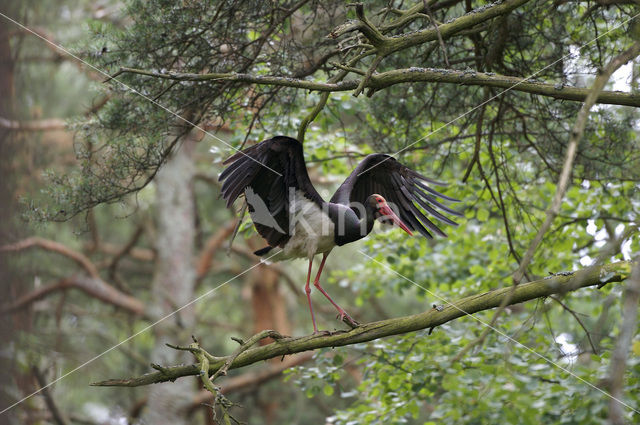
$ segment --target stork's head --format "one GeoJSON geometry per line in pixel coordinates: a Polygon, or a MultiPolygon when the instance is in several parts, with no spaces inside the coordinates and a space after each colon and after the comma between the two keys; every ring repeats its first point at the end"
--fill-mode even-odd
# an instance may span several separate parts
{"type": "Polygon", "coordinates": [[[393,211],[383,196],[376,194],[372,194],[367,199],[367,205],[373,214],[373,217],[384,223],[394,223],[410,235],[412,235],[411,230],[407,226],[393,211]]]}

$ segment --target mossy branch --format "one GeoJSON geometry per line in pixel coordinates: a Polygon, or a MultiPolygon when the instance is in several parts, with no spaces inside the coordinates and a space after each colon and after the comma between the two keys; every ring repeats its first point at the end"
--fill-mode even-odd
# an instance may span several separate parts
{"type": "Polygon", "coordinates": [[[431,41],[435,41],[441,38],[446,39],[462,31],[502,15],[507,14],[531,0],[505,0],[478,8],[448,22],[442,24],[435,28],[426,29],[397,36],[387,36],[383,34],[416,18],[423,11],[424,3],[415,6],[404,12],[398,20],[390,25],[375,29],[365,18],[361,10],[362,6],[358,5],[360,9],[357,20],[348,21],[333,30],[328,37],[334,39],[352,31],[360,31],[374,46],[378,54],[383,56],[431,41]]]}
{"type": "MultiPolygon", "coordinates": [[[[350,345],[375,340],[383,337],[436,327],[466,315],[498,307],[507,296],[511,296],[510,305],[548,296],[572,291],[589,286],[600,286],[610,282],[619,282],[627,278],[631,271],[631,263],[624,261],[605,265],[589,267],[573,273],[563,273],[528,283],[519,285],[513,290],[511,286],[477,295],[470,296],[446,305],[441,309],[433,308],[418,314],[364,324],[349,331],[338,331],[328,335],[317,334],[300,337],[283,337],[270,344],[246,350],[234,356],[209,358],[209,377],[228,364],[229,369],[240,368],[260,361],[315,349],[350,345]]],[[[174,380],[186,376],[197,376],[201,374],[201,364],[162,367],[159,371],[132,378],[108,380],[91,384],[95,386],[114,386],[135,387],[174,380]]]]}
{"type": "MultiPolygon", "coordinates": [[[[430,83],[447,83],[501,88],[555,98],[561,100],[567,100],[583,102],[589,93],[591,88],[580,88],[529,81],[522,78],[482,72],[412,67],[412,68],[392,70],[364,77],[366,80],[361,89],[372,89],[376,91],[398,84],[419,82],[430,83]]],[[[270,76],[257,76],[249,74],[233,73],[210,73],[200,74],[178,73],[162,73],[132,68],[122,68],[112,78],[124,73],[132,73],[157,78],[184,81],[228,81],[252,84],[289,87],[322,92],[338,92],[356,90],[363,81],[359,79],[342,81],[334,83],[328,82],[319,82],[286,77],[270,76]]],[[[640,107],[640,94],[611,91],[603,91],[598,95],[596,103],[640,107]]]]}

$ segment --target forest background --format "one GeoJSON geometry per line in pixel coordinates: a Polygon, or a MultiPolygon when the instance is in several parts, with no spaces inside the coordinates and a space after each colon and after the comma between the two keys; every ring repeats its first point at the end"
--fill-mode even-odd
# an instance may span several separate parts
{"type": "MultiPolygon", "coordinates": [[[[571,424],[634,423],[640,418],[640,339],[636,329],[640,268],[633,265],[639,251],[640,175],[640,3],[636,0],[506,0],[495,3],[472,0],[376,1],[357,4],[334,1],[76,0],[6,1],[0,4],[0,264],[1,275],[0,424],[234,423],[424,424],[439,423],[571,424]],[[217,179],[223,160],[239,149],[278,134],[302,140],[311,179],[325,200],[366,153],[386,152],[423,174],[449,184],[442,192],[461,201],[453,206],[464,214],[444,239],[411,238],[396,229],[381,229],[365,240],[340,249],[329,257],[324,286],[364,326],[341,334],[312,336],[304,292],[305,262],[260,263],[251,252],[264,245],[246,217],[230,246],[243,206],[225,209],[217,179]],[[249,337],[269,328],[276,340],[249,337]],[[374,322],[388,319],[383,335],[374,322]]],[[[321,329],[350,329],[334,319],[334,308],[314,292],[315,305],[321,329]]]]}

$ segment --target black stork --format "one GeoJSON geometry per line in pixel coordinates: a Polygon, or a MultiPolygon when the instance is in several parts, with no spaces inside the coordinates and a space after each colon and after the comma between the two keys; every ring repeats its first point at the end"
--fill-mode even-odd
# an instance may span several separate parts
{"type": "Polygon", "coordinates": [[[450,201],[458,201],[436,191],[425,183],[443,185],[403,165],[391,156],[384,154],[370,154],[363,159],[337,190],[329,202],[324,201],[311,183],[305,164],[302,144],[294,138],[277,136],[236,153],[222,164],[230,164],[221,174],[222,194],[228,208],[244,192],[255,228],[269,245],[254,253],[262,257],[275,247],[282,248],[272,259],[277,261],[294,258],[308,258],[308,273],[305,287],[315,333],[318,332],[312,308],[310,281],[313,259],[316,254],[324,254],[313,284],[338,310],[340,319],[353,327],[358,325],[323,289],[319,281],[327,257],[333,248],[361,239],[370,233],[376,220],[389,224],[394,223],[410,235],[415,231],[431,239],[431,232],[446,237],[445,233],[434,224],[417,206],[439,221],[452,225],[457,224],[435,208],[457,216],[462,215],[437,201],[436,197],[450,201]]]}

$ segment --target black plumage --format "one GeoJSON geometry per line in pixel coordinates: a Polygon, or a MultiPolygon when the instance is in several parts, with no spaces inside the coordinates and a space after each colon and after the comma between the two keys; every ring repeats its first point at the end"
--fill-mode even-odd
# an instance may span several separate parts
{"type": "Polygon", "coordinates": [[[427,186],[424,182],[442,186],[444,184],[428,178],[403,165],[390,155],[382,154],[372,154],[365,157],[352,172],[334,194],[330,201],[336,203],[347,205],[354,203],[364,204],[369,196],[374,193],[379,194],[397,208],[400,217],[411,230],[417,231],[429,238],[433,237],[425,226],[433,232],[444,237],[448,236],[425,216],[416,205],[416,203],[435,218],[450,225],[457,224],[434,209],[439,208],[453,215],[461,216],[462,214],[441,204],[432,196],[424,192],[425,190],[443,199],[458,201],[453,198],[446,196],[427,186]]]}
{"type": "Polygon", "coordinates": [[[325,202],[312,185],[305,166],[302,144],[293,138],[277,136],[235,154],[223,163],[229,166],[221,173],[222,193],[228,208],[243,192],[256,229],[269,245],[254,254],[265,255],[275,247],[283,248],[281,258],[308,257],[309,269],[305,288],[315,332],[317,332],[311,301],[310,276],[313,257],[320,252],[323,256],[314,284],[338,310],[340,319],[352,326],[358,325],[342,308],[337,305],[320,285],[319,280],[327,257],[333,248],[361,239],[371,231],[375,220],[396,224],[411,235],[414,230],[429,238],[434,234],[446,237],[446,233],[431,221],[430,217],[449,225],[457,224],[441,212],[459,216],[463,215],[436,200],[457,201],[438,192],[428,185],[444,185],[403,165],[390,155],[374,154],[365,157],[337,190],[329,202],[325,202]]]}
{"type": "MultiPolygon", "coordinates": [[[[302,145],[295,139],[284,136],[276,136],[235,154],[226,160],[223,164],[231,164],[221,173],[219,180],[223,182],[222,189],[222,195],[228,208],[248,187],[252,189],[263,201],[280,229],[267,226],[259,220],[254,220],[255,228],[261,236],[266,239],[270,247],[283,246],[291,237],[288,205],[291,201],[292,190],[301,190],[308,199],[321,206],[324,201],[312,185],[307,172],[303,154],[302,145]]],[[[252,215],[255,211],[249,202],[249,210],[252,215]]]]}

